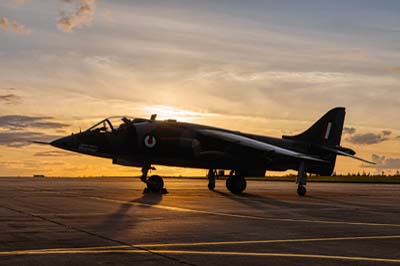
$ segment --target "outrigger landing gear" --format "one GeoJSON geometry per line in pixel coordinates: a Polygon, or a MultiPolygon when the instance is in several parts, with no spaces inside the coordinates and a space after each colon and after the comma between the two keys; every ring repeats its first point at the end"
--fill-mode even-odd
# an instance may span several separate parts
{"type": "Polygon", "coordinates": [[[151,170],[155,170],[155,168],[150,166],[151,165],[147,165],[142,168],[142,175],[140,178],[142,182],[146,183],[147,187],[144,189],[143,193],[157,193],[164,194],[168,193],[166,189],[164,187],[164,183],[162,177],[158,175],[153,175],[148,178],[147,177],[148,171],[151,170]]]}
{"type": "Polygon", "coordinates": [[[230,176],[227,178],[226,182],[226,186],[229,191],[235,194],[239,194],[243,192],[246,188],[247,184],[245,177],[237,171],[233,171],[233,169],[230,173],[230,176]]]}
{"type": "Polygon", "coordinates": [[[215,185],[216,179],[215,170],[213,169],[209,169],[208,174],[207,176],[209,181],[208,186],[209,190],[213,191],[215,189],[215,185]]]}
{"type": "Polygon", "coordinates": [[[298,186],[297,192],[299,196],[305,196],[307,191],[305,187],[307,180],[307,174],[305,171],[305,166],[304,162],[301,162],[299,166],[298,174],[296,184],[297,182],[298,186]]]}

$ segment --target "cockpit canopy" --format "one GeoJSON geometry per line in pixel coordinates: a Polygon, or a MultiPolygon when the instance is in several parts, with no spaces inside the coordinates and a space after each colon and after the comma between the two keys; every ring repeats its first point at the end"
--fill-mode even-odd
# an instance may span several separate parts
{"type": "Polygon", "coordinates": [[[136,118],[125,116],[114,116],[105,119],[97,123],[85,131],[101,133],[109,133],[123,129],[133,124],[150,121],[151,120],[140,118],[136,118]]]}

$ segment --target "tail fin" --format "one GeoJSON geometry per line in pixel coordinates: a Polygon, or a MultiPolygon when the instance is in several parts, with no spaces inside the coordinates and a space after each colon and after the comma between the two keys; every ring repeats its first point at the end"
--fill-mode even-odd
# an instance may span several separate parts
{"type": "Polygon", "coordinates": [[[337,146],[340,144],[345,116],[345,108],[341,107],[337,107],[329,111],[321,118],[316,122],[308,129],[302,133],[294,136],[283,136],[284,139],[290,139],[308,142],[326,145],[329,146],[337,146]]]}

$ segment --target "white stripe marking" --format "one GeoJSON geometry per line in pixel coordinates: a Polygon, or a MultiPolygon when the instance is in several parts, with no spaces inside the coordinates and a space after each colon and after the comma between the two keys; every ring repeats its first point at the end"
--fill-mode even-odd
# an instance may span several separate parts
{"type": "Polygon", "coordinates": [[[154,247],[181,247],[198,246],[221,245],[232,245],[255,244],[264,244],[285,243],[308,242],[316,242],[339,241],[349,241],[366,240],[389,239],[400,239],[400,235],[393,235],[391,236],[363,236],[347,237],[315,238],[293,239],[283,239],[261,240],[235,241],[213,242],[199,242],[195,243],[191,242],[181,243],[168,243],[164,244],[162,243],[156,244],[158,243],[150,244],[139,244],[133,246],[137,247],[145,248],[154,247]]]}
{"type": "Polygon", "coordinates": [[[327,140],[329,137],[332,125],[332,124],[330,121],[327,126],[327,128],[325,134],[325,139],[327,140]]]}
{"type": "Polygon", "coordinates": [[[190,250],[146,250],[124,249],[112,249],[96,250],[78,249],[74,250],[66,249],[64,250],[35,250],[23,251],[25,250],[17,251],[1,251],[0,255],[4,255],[8,256],[13,255],[38,255],[61,254],[95,254],[118,253],[146,253],[150,252],[162,254],[192,255],[212,255],[239,256],[262,257],[274,257],[299,258],[322,259],[340,260],[361,261],[386,262],[387,263],[399,263],[400,259],[383,258],[365,257],[359,257],[327,255],[312,254],[280,253],[245,252],[202,251],[190,250]]]}

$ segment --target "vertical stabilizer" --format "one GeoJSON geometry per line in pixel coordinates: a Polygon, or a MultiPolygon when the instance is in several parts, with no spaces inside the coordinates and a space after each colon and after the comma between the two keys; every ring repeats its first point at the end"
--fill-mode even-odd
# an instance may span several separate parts
{"type": "Polygon", "coordinates": [[[284,139],[290,139],[319,144],[330,146],[336,146],[340,145],[340,144],[345,116],[345,108],[341,107],[337,107],[329,111],[308,129],[302,133],[294,136],[283,136],[284,139]]]}

